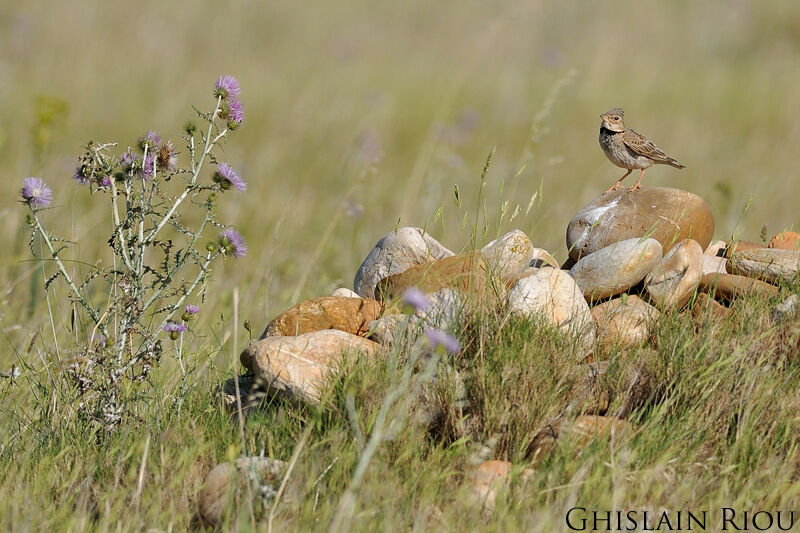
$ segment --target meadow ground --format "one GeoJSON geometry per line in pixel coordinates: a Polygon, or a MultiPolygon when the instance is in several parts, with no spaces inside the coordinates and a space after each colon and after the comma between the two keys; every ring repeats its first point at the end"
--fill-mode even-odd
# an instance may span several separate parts
{"type": "MultiPolygon", "coordinates": [[[[5,530],[183,530],[191,521],[197,484],[212,465],[245,452],[288,459],[306,427],[312,431],[293,477],[300,482],[277,512],[280,527],[326,529],[359,453],[343,408],[347,390],[357,397],[367,429],[390,377],[386,367],[359,366],[332,393],[331,410],[315,411],[282,405],[249,419],[244,442],[211,391],[237,371],[237,352],[248,339],[240,324],[249,319],[255,335],[272,316],[302,299],[351,285],[355,270],[378,238],[399,224],[423,226],[453,251],[467,249],[476,218],[483,243],[515,227],[563,260],[565,225],[576,211],[620,176],[597,146],[598,115],[613,106],[625,107],[627,121],[688,167],[648,170],[644,183],[688,189],[706,199],[715,214],[717,238],[758,239],[798,225],[795,145],[800,136],[800,6],[793,2],[523,2],[500,4],[481,2],[315,2],[308,4],[145,2],[135,4],[6,2],[0,7],[0,153],[7,192],[1,196],[0,323],[3,333],[0,368],[26,367],[19,381],[0,380],[0,523],[5,530]],[[70,180],[80,148],[89,140],[131,143],[150,128],[176,140],[182,123],[210,101],[212,81],[225,72],[240,78],[246,121],[225,146],[225,156],[249,182],[249,192],[224,205],[222,216],[236,225],[251,245],[247,260],[226,263],[216,271],[192,347],[196,385],[179,413],[155,400],[102,445],[75,423],[45,378],[55,343],[38,264],[30,262],[25,221],[16,193],[22,178],[39,174],[52,184],[58,208],[46,214],[65,236],[81,243],[74,261],[108,260],[104,236],[96,238],[96,225],[110,222],[104,205],[70,180]],[[479,196],[481,170],[493,150],[492,163],[479,196]],[[454,204],[455,185],[464,203],[454,204]],[[235,291],[239,324],[233,321],[235,291]]],[[[731,323],[714,331],[673,316],[658,329],[657,355],[647,352],[665,391],[662,403],[639,414],[640,430],[613,450],[597,443],[576,459],[569,449],[558,449],[527,483],[516,478],[486,528],[551,531],[563,528],[563,511],[576,503],[590,507],[787,509],[797,507],[797,322],[776,326],[766,319],[776,301],[742,301],[731,323]]],[[[481,410],[472,438],[409,431],[378,454],[359,494],[356,530],[473,529],[482,516],[465,502],[465,471],[476,446],[502,434],[492,456],[525,464],[525,447],[537,424],[559,408],[559,375],[572,363],[562,341],[532,323],[500,324],[490,312],[462,332],[481,410]]],[[[67,296],[56,288],[50,293],[56,338],[65,351],[84,333],[71,331],[67,296]]],[[[154,400],[177,382],[176,364],[167,359],[155,383],[154,400]]]]}

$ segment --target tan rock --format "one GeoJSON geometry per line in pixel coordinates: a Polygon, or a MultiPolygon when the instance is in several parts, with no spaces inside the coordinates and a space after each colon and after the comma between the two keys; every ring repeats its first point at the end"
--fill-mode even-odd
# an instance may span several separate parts
{"type": "Polygon", "coordinates": [[[633,425],[617,417],[609,416],[581,415],[576,418],[572,423],[567,423],[561,428],[559,438],[567,438],[583,445],[588,444],[592,439],[616,438],[624,434],[631,433],[635,429],[633,425]]]}
{"type": "Polygon", "coordinates": [[[755,249],[764,248],[763,244],[749,241],[735,240],[737,241],[731,241],[726,248],[724,253],[724,257],[729,258],[737,251],[751,250],[755,249]]]}
{"type": "Polygon", "coordinates": [[[727,246],[726,242],[721,240],[717,240],[708,245],[708,247],[704,250],[704,254],[710,256],[723,257],[727,246]]]}
{"type": "Polygon", "coordinates": [[[788,281],[795,277],[800,269],[800,251],[764,248],[738,251],[731,255],[727,264],[727,269],[730,274],[742,275],[775,284],[781,281],[788,281]]]}
{"type": "Polygon", "coordinates": [[[730,315],[730,309],[725,307],[709,296],[705,293],[699,293],[692,309],[692,315],[695,320],[700,322],[704,322],[709,320],[716,321],[726,320],[730,315]]]}
{"type": "Polygon", "coordinates": [[[775,235],[770,241],[768,246],[769,248],[791,250],[800,250],[800,233],[789,231],[784,231],[775,235]]]}
{"type": "Polygon", "coordinates": [[[399,298],[407,288],[416,287],[428,295],[446,287],[463,290],[467,294],[471,293],[484,294],[487,284],[487,273],[489,268],[481,254],[477,252],[471,252],[412,267],[401,273],[390,276],[380,281],[377,286],[376,291],[378,299],[385,301],[399,298]]]}
{"type": "Polygon", "coordinates": [[[355,298],[362,298],[358,294],[351,290],[346,288],[339,288],[332,292],[332,296],[340,297],[355,298]]]}
{"type": "Polygon", "coordinates": [[[727,273],[726,267],[727,259],[723,257],[706,255],[704,253],[702,267],[704,275],[708,274],[719,273],[727,273]]]}
{"type": "Polygon", "coordinates": [[[307,333],[296,336],[278,336],[268,337],[251,343],[239,356],[243,366],[264,380],[265,386],[281,396],[319,405],[323,388],[330,372],[335,371],[342,361],[344,352],[358,352],[368,355],[376,353],[380,345],[370,340],[342,331],[330,329],[307,333]]]}
{"type": "Polygon", "coordinates": [[[634,295],[623,295],[623,298],[617,298],[593,307],[591,312],[597,326],[598,343],[606,347],[618,346],[625,347],[645,342],[650,337],[650,329],[660,314],[658,310],[634,295]]]}
{"type": "Polygon", "coordinates": [[[570,257],[577,260],[616,242],[634,238],[649,237],[661,242],[665,253],[676,243],[687,238],[695,239],[703,249],[710,243],[714,230],[714,220],[709,206],[698,196],[688,192],[670,188],[654,187],[631,192],[624,188],[601,195],[580,210],[570,222],[567,229],[567,247],[570,257]]]}
{"type": "Polygon", "coordinates": [[[677,244],[666,254],[662,260],[645,278],[645,288],[649,296],[656,306],[662,310],[672,308],[682,308],[688,301],[701,281],[703,274],[703,250],[697,242],[691,239],[686,239],[677,244]]]}
{"type": "Polygon", "coordinates": [[[474,500],[485,509],[490,510],[494,509],[497,495],[497,490],[507,484],[509,480],[512,467],[512,463],[507,461],[495,460],[483,461],[472,474],[473,496],[474,500]]]}
{"type": "Polygon", "coordinates": [[[333,296],[315,298],[299,303],[276,317],[270,322],[261,337],[274,336],[294,336],[319,330],[334,329],[357,335],[364,336],[369,329],[369,323],[375,320],[380,316],[382,309],[381,304],[375,300],[367,298],[356,298],[333,296]]]}
{"type": "Polygon", "coordinates": [[[626,291],[641,281],[658,263],[662,257],[662,246],[658,241],[649,238],[641,239],[636,238],[620,241],[581,258],[568,272],[575,280],[587,300],[591,301],[604,299],[626,291]]]}
{"type": "Polygon", "coordinates": [[[455,255],[450,251],[421,229],[414,227],[403,227],[389,233],[379,240],[361,264],[354,279],[354,288],[356,293],[363,297],[375,298],[375,286],[381,280],[389,276],[405,271],[413,266],[455,255]]]}
{"type": "Polygon", "coordinates": [[[234,512],[243,497],[247,496],[247,482],[251,483],[252,494],[260,497],[253,497],[253,502],[259,515],[266,509],[260,508],[260,502],[271,499],[270,494],[274,495],[288,464],[282,461],[261,457],[240,457],[233,463],[223,463],[217,466],[208,473],[198,496],[198,510],[200,518],[208,525],[217,526],[221,524],[229,509],[234,512]],[[262,500],[261,495],[268,496],[262,500]]]}
{"type": "Polygon", "coordinates": [[[777,287],[749,277],[735,275],[724,273],[726,274],[708,274],[703,277],[700,284],[700,290],[715,298],[727,301],[731,301],[740,295],[756,293],[766,296],[772,296],[776,295],[778,291],[777,287]]]}
{"type": "Polygon", "coordinates": [[[481,253],[492,272],[505,281],[518,279],[522,271],[527,268],[533,258],[533,252],[534,248],[531,241],[525,233],[519,230],[514,230],[492,241],[482,248],[481,253]]]}

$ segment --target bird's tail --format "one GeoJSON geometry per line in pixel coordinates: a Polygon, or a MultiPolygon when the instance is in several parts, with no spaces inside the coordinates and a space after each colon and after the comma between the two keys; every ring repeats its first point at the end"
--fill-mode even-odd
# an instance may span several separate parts
{"type": "Polygon", "coordinates": [[[685,166],[681,164],[676,160],[668,156],[665,163],[673,167],[681,169],[685,168],[685,166]]]}

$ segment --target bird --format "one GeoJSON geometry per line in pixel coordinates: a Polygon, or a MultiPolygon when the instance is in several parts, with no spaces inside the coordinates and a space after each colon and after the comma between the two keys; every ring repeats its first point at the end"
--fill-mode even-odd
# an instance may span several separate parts
{"type": "Polygon", "coordinates": [[[628,170],[625,174],[607,190],[604,194],[619,188],[622,181],[635,169],[641,170],[638,182],[628,190],[633,191],[641,189],[641,181],[646,169],[655,164],[666,164],[679,169],[686,167],[673,158],[668,156],[645,136],[624,126],[624,111],[620,108],[616,107],[600,115],[602,120],[600,128],[599,141],[602,149],[609,160],[617,166],[628,170]]]}

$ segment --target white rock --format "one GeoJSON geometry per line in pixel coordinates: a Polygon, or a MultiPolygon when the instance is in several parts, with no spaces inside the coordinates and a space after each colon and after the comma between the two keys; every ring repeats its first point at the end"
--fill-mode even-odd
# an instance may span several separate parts
{"type": "Polygon", "coordinates": [[[358,294],[351,290],[347,288],[339,288],[332,292],[332,296],[352,298],[362,298],[358,294]]]}
{"type": "Polygon", "coordinates": [[[529,265],[533,258],[533,252],[534,248],[528,236],[522,231],[516,229],[492,241],[482,248],[481,252],[492,270],[503,279],[510,279],[516,276],[529,265]]]}
{"type": "Polygon", "coordinates": [[[656,239],[647,238],[645,239],[628,239],[610,245],[582,258],[570,269],[569,273],[575,280],[587,300],[600,300],[626,291],[641,281],[658,263],[662,257],[662,246],[656,239]]]}
{"type": "Polygon", "coordinates": [[[686,304],[701,282],[703,275],[703,267],[704,255],[701,246],[695,241],[691,239],[686,239],[676,244],[666,255],[662,260],[645,278],[645,288],[652,301],[661,309],[674,308],[681,308],[686,304]]]}
{"type": "Polygon", "coordinates": [[[727,243],[721,240],[717,240],[710,243],[708,247],[704,250],[704,255],[715,256],[720,256],[721,251],[727,247],[727,243]]]}
{"type": "Polygon", "coordinates": [[[727,272],[726,267],[727,259],[723,257],[703,254],[703,261],[702,268],[704,274],[725,273],[727,272]]]}
{"type": "Polygon", "coordinates": [[[402,272],[413,266],[430,261],[452,256],[455,254],[446,248],[420,228],[412,227],[403,227],[389,233],[380,239],[369,253],[360,266],[354,280],[354,290],[360,297],[375,298],[375,288],[379,281],[391,275],[402,272]]]}

